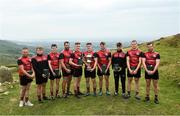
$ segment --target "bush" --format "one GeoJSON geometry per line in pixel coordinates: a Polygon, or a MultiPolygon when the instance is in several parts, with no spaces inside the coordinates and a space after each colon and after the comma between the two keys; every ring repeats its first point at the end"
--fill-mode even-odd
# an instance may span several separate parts
{"type": "Polygon", "coordinates": [[[179,35],[175,35],[177,36],[174,36],[171,38],[167,40],[167,44],[168,43],[170,47],[177,47],[175,48],[180,47],[179,43],[180,45],[180,39],[179,35]]]}
{"type": "Polygon", "coordinates": [[[0,83],[9,82],[13,82],[13,77],[12,72],[9,70],[10,69],[4,66],[1,66],[0,69],[0,83]]]}

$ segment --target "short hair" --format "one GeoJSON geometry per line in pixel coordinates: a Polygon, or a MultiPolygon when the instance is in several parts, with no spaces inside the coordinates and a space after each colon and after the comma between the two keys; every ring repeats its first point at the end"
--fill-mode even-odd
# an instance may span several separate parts
{"type": "Polygon", "coordinates": [[[27,47],[23,47],[22,50],[28,50],[28,48],[27,47]]]}
{"type": "Polygon", "coordinates": [[[137,40],[132,40],[131,43],[137,43],[137,40]]]}
{"type": "Polygon", "coordinates": [[[93,43],[90,42],[86,43],[86,45],[93,45],[91,44],[93,43]]]}
{"type": "Polygon", "coordinates": [[[100,42],[100,45],[105,45],[105,42],[100,42]]]}
{"type": "Polygon", "coordinates": [[[75,42],[75,45],[80,45],[80,42],[75,42]]]}
{"type": "Polygon", "coordinates": [[[36,47],[36,50],[40,49],[38,50],[42,50],[45,49],[41,46],[40,46],[36,47]]]}
{"type": "Polygon", "coordinates": [[[53,44],[52,43],[51,48],[53,47],[56,47],[57,49],[57,44],[53,44]]]}
{"type": "Polygon", "coordinates": [[[65,44],[69,44],[69,41],[65,41],[64,44],[65,46],[65,44]]]}
{"type": "Polygon", "coordinates": [[[122,45],[121,41],[120,43],[119,41],[116,45],[118,46],[116,47],[121,47],[122,45]]]}
{"type": "Polygon", "coordinates": [[[148,42],[147,45],[151,45],[152,44],[153,46],[153,42],[148,42]]]}

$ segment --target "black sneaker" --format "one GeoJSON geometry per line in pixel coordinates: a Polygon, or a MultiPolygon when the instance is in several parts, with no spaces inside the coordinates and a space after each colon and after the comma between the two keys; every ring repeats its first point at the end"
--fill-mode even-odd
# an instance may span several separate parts
{"type": "Polygon", "coordinates": [[[67,98],[68,96],[69,95],[65,94],[64,93],[63,98],[67,98]]]}
{"type": "Polygon", "coordinates": [[[154,102],[155,104],[159,104],[159,100],[156,98],[155,97],[154,102]]]}
{"type": "Polygon", "coordinates": [[[141,100],[141,97],[137,95],[135,95],[135,99],[140,100],[141,100]]]}
{"type": "Polygon", "coordinates": [[[49,100],[49,99],[46,95],[45,97],[44,95],[43,100],[49,100]]]}
{"type": "Polygon", "coordinates": [[[55,97],[53,96],[48,97],[52,100],[55,100],[55,97]]]}
{"type": "Polygon", "coordinates": [[[61,98],[61,96],[60,95],[56,95],[56,98],[61,98]]]}
{"type": "Polygon", "coordinates": [[[128,100],[131,96],[130,94],[127,94],[126,98],[127,97],[128,100]]]}
{"type": "Polygon", "coordinates": [[[144,103],[145,102],[150,102],[150,98],[149,97],[145,97],[144,103]]]}
{"type": "Polygon", "coordinates": [[[95,98],[97,96],[96,92],[94,92],[93,95],[95,98]]]}
{"type": "Polygon", "coordinates": [[[125,99],[128,99],[129,97],[124,93],[122,93],[122,97],[125,99]]]}
{"type": "Polygon", "coordinates": [[[72,95],[74,94],[70,91],[69,91],[65,94],[68,96],[72,95]]]}
{"type": "Polygon", "coordinates": [[[40,103],[44,103],[41,99],[37,101],[40,103]]]}
{"type": "Polygon", "coordinates": [[[85,97],[90,96],[90,93],[88,92],[84,95],[85,97]]]}
{"type": "Polygon", "coordinates": [[[79,91],[78,94],[79,95],[83,95],[85,94],[79,91]]]}

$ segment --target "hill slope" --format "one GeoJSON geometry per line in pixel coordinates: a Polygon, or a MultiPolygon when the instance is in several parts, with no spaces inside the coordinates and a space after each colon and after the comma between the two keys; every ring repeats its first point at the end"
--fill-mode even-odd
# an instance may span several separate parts
{"type": "Polygon", "coordinates": [[[25,45],[15,44],[17,43],[5,40],[0,40],[0,65],[7,65],[12,64],[10,65],[15,64],[16,64],[17,57],[18,58],[21,54],[21,49],[24,47],[28,47],[30,49],[30,53],[33,54],[34,50],[34,47],[29,46],[25,45]]]}
{"type": "MultiPolygon", "coordinates": [[[[160,53],[161,57],[160,71],[163,71],[162,75],[164,79],[165,78],[171,80],[178,81],[176,82],[180,83],[180,34],[175,35],[161,38],[159,40],[155,41],[154,42],[156,51],[160,53]]],[[[145,48],[145,44],[139,45],[141,46],[139,47],[143,50],[147,49],[145,48]]]]}
{"type": "Polygon", "coordinates": [[[22,46],[16,44],[12,42],[4,40],[0,40],[0,65],[4,64],[15,63],[16,59],[20,53],[20,51],[22,47],[22,46]]]}

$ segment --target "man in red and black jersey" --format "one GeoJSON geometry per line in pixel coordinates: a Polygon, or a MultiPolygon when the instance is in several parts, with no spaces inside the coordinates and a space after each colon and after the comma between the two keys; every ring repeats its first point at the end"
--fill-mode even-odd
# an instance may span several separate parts
{"type": "Polygon", "coordinates": [[[106,48],[105,43],[106,42],[101,42],[100,45],[101,51],[100,49],[97,53],[98,61],[97,66],[98,64],[98,69],[97,74],[99,77],[99,90],[100,88],[99,93],[99,95],[102,96],[102,92],[103,78],[105,78],[106,82],[106,95],[110,95],[109,88],[109,83],[110,69],[109,70],[111,63],[111,52],[106,48]]]}
{"type": "Polygon", "coordinates": [[[136,90],[135,98],[138,100],[140,100],[139,91],[139,79],[141,76],[141,62],[142,54],[141,50],[138,49],[137,41],[135,40],[134,39],[131,43],[131,48],[127,53],[127,64],[128,72],[127,70],[128,82],[128,88],[127,86],[128,92],[128,97],[130,97],[131,85],[133,78],[134,76],[135,84],[135,92],[136,90]]]}
{"type": "Polygon", "coordinates": [[[73,71],[69,63],[70,55],[71,57],[72,51],[70,49],[70,44],[67,40],[65,43],[64,41],[64,49],[60,54],[59,58],[61,63],[62,68],[62,72],[63,78],[62,87],[63,97],[65,98],[72,93],[70,91],[70,86],[72,78],[72,73],[73,71]],[[67,91],[65,94],[65,90],[67,84],[67,91]]]}
{"type": "Polygon", "coordinates": [[[146,102],[150,101],[150,96],[149,98],[150,91],[151,79],[153,82],[154,91],[155,95],[154,101],[157,105],[159,103],[158,98],[158,82],[159,76],[158,69],[160,62],[160,57],[159,53],[154,51],[154,48],[153,43],[149,42],[151,43],[147,43],[148,52],[145,52],[143,55],[143,59],[142,57],[143,64],[145,71],[146,87],[146,95],[145,100],[146,102]]]}
{"type": "Polygon", "coordinates": [[[17,63],[19,68],[18,70],[19,74],[19,78],[21,87],[20,94],[20,100],[19,107],[23,107],[24,105],[29,106],[33,106],[33,105],[29,100],[29,90],[31,85],[31,81],[32,82],[35,75],[34,76],[34,71],[32,67],[31,60],[31,58],[29,56],[29,52],[28,48],[23,48],[21,53],[22,55],[19,59],[18,57],[17,63]]]}
{"type": "Polygon", "coordinates": [[[44,100],[48,100],[48,97],[46,97],[46,84],[50,75],[49,70],[48,62],[47,57],[47,55],[44,55],[44,49],[41,47],[37,47],[36,49],[36,53],[37,55],[32,58],[32,62],[33,68],[35,72],[35,75],[37,87],[37,93],[38,101],[41,103],[43,103],[42,99],[44,100]]]}
{"type": "Polygon", "coordinates": [[[51,47],[51,51],[48,56],[48,62],[50,70],[50,89],[51,99],[54,99],[54,79],[56,79],[56,92],[55,97],[58,98],[60,97],[59,92],[59,84],[61,76],[60,70],[61,72],[61,67],[59,57],[60,53],[57,52],[57,46],[56,44],[52,44],[51,47]]]}
{"type": "Polygon", "coordinates": [[[72,66],[73,70],[73,74],[72,72],[74,79],[74,91],[75,97],[80,98],[79,95],[83,95],[82,94],[80,91],[80,82],[82,75],[82,67],[83,63],[82,58],[83,54],[82,56],[83,53],[80,51],[80,47],[81,47],[79,42],[76,42],[75,45],[75,50],[71,55],[71,56],[69,60],[69,64],[72,66]]]}
{"type": "Polygon", "coordinates": [[[84,72],[85,72],[86,84],[87,91],[85,96],[89,96],[90,94],[90,77],[93,85],[93,93],[94,91],[93,95],[96,96],[96,78],[95,80],[96,76],[96,72],[97,60],[97,54],[93,51],[92,44],[93,43],[86,43],[87,51],[86,50],[83,54],[83,61],[85,65],[84,72]]]}
{"type": "Polygon", "coordinates": [[[116,96],[118,95],[119,85],[119,78],[121,78],[122,93],[122,97],[125,98],[126,98],[125,92],[126,90],[126,83],[125,85],[126,81],[126,53],[123,52],[122,47],[122,43],[118,42],[117,45],[117,50],[116,52],[112,54],[112,68],[114,73],[115,87],[115,91],[114,95],[116,96]]]}

